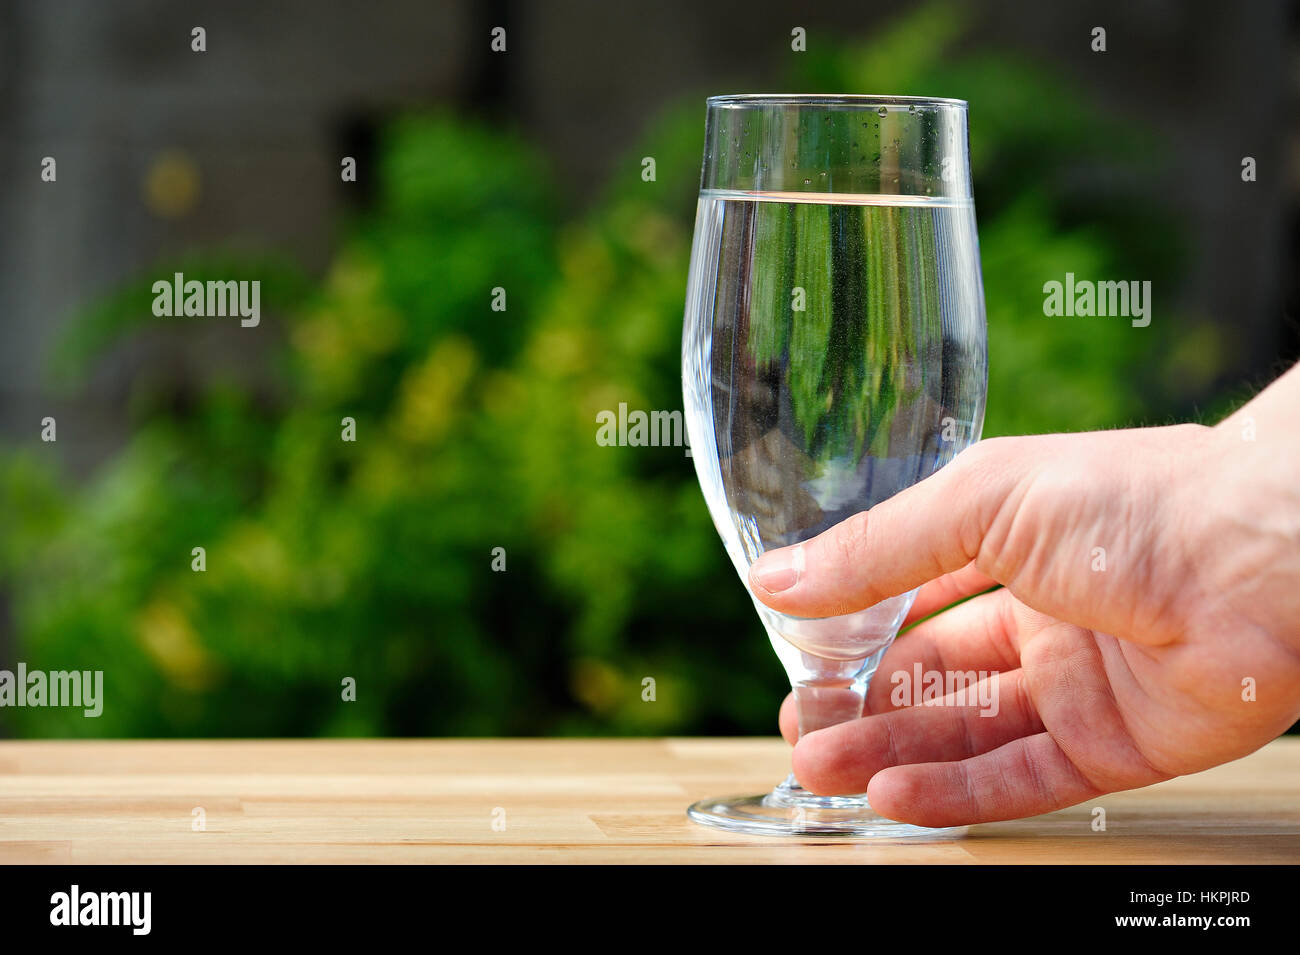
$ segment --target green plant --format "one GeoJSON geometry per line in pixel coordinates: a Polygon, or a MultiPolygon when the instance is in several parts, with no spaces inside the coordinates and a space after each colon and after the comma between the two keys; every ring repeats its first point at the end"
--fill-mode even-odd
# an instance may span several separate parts
{"type": "MultiPolygon", "coordinates": [[[[275,387],[257,392],[224,372],[197,384],[144,375],[136,384],[133,437],[85,486],[70,486],[41,449],[0,456],[0,574],[10,595],[20,658],[35,668],[104,669],[106,702],[98,721],[57,709],[0,712],[16,733],[39,736],[770,732],[785,683],[710,522],[681,448],[606,448],[595,443],[597,413],[612,408],[680,408],[680,331],[703,108],[697,100],[664,114],[635,154],[657,157],[658,182],[623,175],[580,221],[562,221],[543,159],[518,138],[444,115],[403,117],[381,143],[383,190],[374,208],[351,226],[319,287],[277,264],[206,257],[153,271],[275,276],[264,370],[275,387]],[[508,289],[507,311],[489,310],[494,287],[508,289]],[[191,571],[193,547],[206,547],[207,571],[191,571]],[[341,681],[356,679],[356,702],[341,703],[341,681]],[[356,442],[341,441],[343,418],[355,419],[356,442]],[[644,678],[656,680],[654,703],[642,700],[644,678]],[[492,570],[495,548],[504,548],[505,572],[492,570]]],[[[1176,412],[1204,374],[1157,322],[1139,334],[1119,322],[1064,322],[1043,317],[1041,284],[1066,272],[1157,278],[1174,275],[1168,220],[1141,198],[1083,214],[1060,178],[1075,162],[1138,163],[1151,151],[1140,133],[1104,119],[1043,71],[1001,56],[952,54],[963,25],[953,8],[936,5],[902,20],[865,45],[802,59],[804,88],[946,94],[968,98],[990,332],[989,434],[1114,426],[1176,412]]],[[[68,388],[123,335],[186,335],[183,323],[147,318],[147,279],[86,312],[59,365],[68,388]]]]}

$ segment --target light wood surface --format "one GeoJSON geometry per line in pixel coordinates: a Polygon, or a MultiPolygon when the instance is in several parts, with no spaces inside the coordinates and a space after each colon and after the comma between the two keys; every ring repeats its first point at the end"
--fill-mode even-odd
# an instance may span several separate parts
{"type": "Polygon", "coordinates": [[[685,863],[1300,863],[1300,739],[1282,739],[1244,760],[1147,789],[1105,797],[1071,809],[1026,820],[973,827],[966,837],[945,843],[916,844],[746,837],[698,827],[684,818],[684,807],[698,798],[766,790],[788,770],[788,747],[770,739],[354,741],[0,742],[0,863],[356,862],[685,863]],[[1106,831],[1092,828],[1096,805],[1106,809],[1106,831]],[[205,831],[194,831],[194,808],[204,810],[205,831]]]}

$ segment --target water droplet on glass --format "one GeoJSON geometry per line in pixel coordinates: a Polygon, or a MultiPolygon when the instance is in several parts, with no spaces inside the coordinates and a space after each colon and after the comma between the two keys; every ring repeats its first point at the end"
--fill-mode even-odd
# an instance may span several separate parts
{"type": "Polygon", "coordinates": [[[885,117],[888,113],[888,109],[883,106],[878,109],[878,113],[881,117],[885,117]]]}
{"type": "Polygon", "coordinates": [[[806,178],[803,181],[804,185],[809,185],[811,184],[811,180],[806,178]]]}

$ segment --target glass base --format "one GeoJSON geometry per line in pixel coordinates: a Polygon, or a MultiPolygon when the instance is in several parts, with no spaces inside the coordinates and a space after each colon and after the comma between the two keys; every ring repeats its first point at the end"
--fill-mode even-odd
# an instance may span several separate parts
{"type": "Polygon", "coordinates": [[[965,834],[967,827],[925,828],[885,818],[872,811],[864,795],[842,796],[816,796],[802,789],[791,777],[770,793],[763,795],[728,797],[702,800],[689,807],[686,815],[696,823],[729,831],[758,835],[863,837],[882,840],[947,841],[965,834]]]}

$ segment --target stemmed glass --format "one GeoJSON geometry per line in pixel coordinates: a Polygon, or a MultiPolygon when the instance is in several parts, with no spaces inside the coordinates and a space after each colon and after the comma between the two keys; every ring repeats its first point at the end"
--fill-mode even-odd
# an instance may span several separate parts
{"type": "MultiPolygon", "coordinates": [[[[969,169],[966,102],[914,97],[745,95],[712,97],[707,101],[706,138],[685,312],[683,347],[684,402],[693,458],[712,519],[742,580],[764,550],[804,541],[930,475],[981,435],[987,366],[984,307],[969,169]]],[[[869,682],[913,602],[914,590],[843,616],[807,620],[780,614],[755,601],[756,610],[793,685],[801,734],[860,716],[869,682]]],[[[803,789],[792,775],[766,795],[707,799],[689,808],[692,820],[728,830],[772,834],[842,834],[896,837],[934,834],[875,815],[863,795],[820,797],[803,789]]]]}

